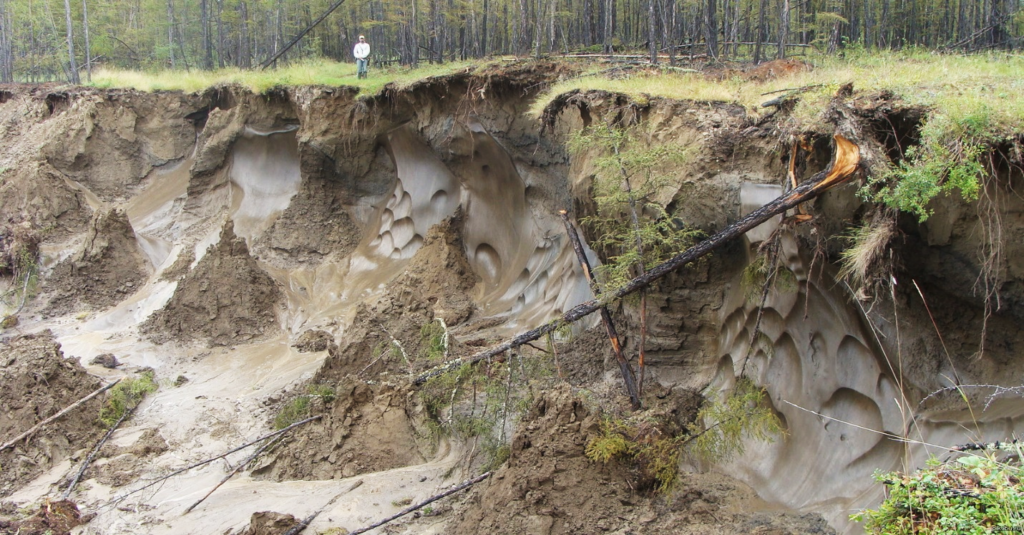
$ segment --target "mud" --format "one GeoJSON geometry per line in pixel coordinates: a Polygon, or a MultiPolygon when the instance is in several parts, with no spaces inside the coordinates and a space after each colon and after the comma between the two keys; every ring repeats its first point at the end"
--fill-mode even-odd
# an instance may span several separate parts
{"type": "MultiPolygon", "coordinates": [[[[0,435],[5,442],[89,394],[101,386],[101,382],[87,373],[76,361],[66,358],[51,332],[43,331],[38,333],[0,339],[0,392],[0,435]]],[[[77,452],[91,448],[104,431],[97,421],[102,399],[93,399],[42,429],[33,436],[0,453],[0,497],[6,497],[40,475],[61,463],[77,456],[77,452]]]]}
{"type": "Polygon", "coordinates": [[[628,468],[614,461],[608,464],[595,463],[584,456],[584,449],[589,440],[598,435],[602,414],[592,410],[568,388],[563,387],[547,393],[537,401],[513,438],[510,460],[486,482],[478,485],[460,506],[452,522],[452,533],[468,535],[485,532],[539,535],[585,532],[595,530],[612,533],[644,533],[787,534],[834,533],[818,515],[799,515],[775,511],[774,507],[760,500],[752,490],[723,476],[714,474],[683,474],[678,488],[668,497],[653,497],[630,486],[633,477],[628,468]]]}
{"type": "Polygon", "coordinates": [[[148,276],[148,264],[139,249],[135,234],[125,212],[119,209],[100,214],[93,222],[79,252],[55,266],[48,279],[47,292],[53,296],[44,312],[51,315],[60,315],[75,312],[82,308],[101,309],[107,308],[123,300],[136,291],[148,276]]]}
{"type": "Polygon", "coordinates": [[[406,387],[387,384],[369,385],[358,381],[348,380],[337,386],[337,399],[325,405],[322,399],[312,399],[310,412],[324,414],[322,419],[307,426],[253,469],[253,475],[279,480],[286,479],[316,480],[348,478],[354,476],[424,463],[432,454],[435,447],[425,428],[426,415],[415,393],[406,387]]]}

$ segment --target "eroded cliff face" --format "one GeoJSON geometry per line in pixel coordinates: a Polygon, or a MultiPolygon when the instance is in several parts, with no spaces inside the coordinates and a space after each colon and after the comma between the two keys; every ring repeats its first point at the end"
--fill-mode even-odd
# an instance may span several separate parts
{"type": "MultiPolygon", "coordinates": [[[[528,64],[491,72],[452,75],[363,97],[346,88],[302,87],[255,95],[231,86],[194,94],[12,88],[0,111],[3,237],[30,229],[43,243],[37,294],[19,314],[20,326],[3,332],[5,345],[25,333],[51,329],[67,357],[85,362],[111,351],[125,364],[121,370],[86,367],[103,378],[150,366],[160,378],[189,380],[155,394],[115,441],[120,452],[159,434],[167,450],[124,462],[150,474],[219,453],[259,435],[282,404],[308,382],[346,385],[324,419],[303,429],[246,477],[227,486],[186,518],[177,514],[221,477],[215,469],[178,478],[143,498],[153,508],[104,510],[85,530],[129,533],[141,522],[154,532],[235,530],[261,509],[304,515],[318,507],[307,496],[331,496],[360,476],[363,484],[313,526],[353,528],[393,511],[390,501],[424,497],[472,467],[473,452],[455,439],[432,445],[426,410],[406,378],[431,364],[419,359],[422,326],[441,319],[451,332],[451,355],[465,355],[515,332],[537,326],[591,297],[556,211],[566,209],[579,218],[591,213],[595,151],[569,153],[567,137],[596,121],[644,125],[654,141],[686,147],[691,157],[669,172],[677,178],[658,200],[688,225],[713,233],[781,193],[794,125],[784,117],[756,121],[737,104],[651,100],[642,104],[599,91],[558,97],[541,119],[526,113],[541,86],[565,71],[560,65],[528,64]],[[412,356],[381,358],[381,347],[393,346],[412,356]]],[[[661,282],[650,298],[649,375],[662,399],[727,387],[743,372],[765,387],[788,432],[773,444],[752,444],[743,456],[716,468],[750,485],[765,502],[755,506],[821,514],[836,530],[856,530],[845,517],[880,498],[869,476],[875,470],[917,465],[940,445],[1010,437],[1024,410],[1018,399],[987,400],[992,389],[968,389],[973,413],[953,390],[929,395],[953,384],[1019,386],[1023,229],[1020,173],[1008,166],[988,186],[981,202],[942,199],[927,224],[899,220],[889,284],[868,303],[835,279],[839,233],[877,212],[856,197],[857,183],[829,192],[812,206],[813,223],[797,226],[770,223],[661,282]],[[795,284],[770,291],[762,305],[741,282],[743,271],[764,240],[775,240],[795,284]],[[907,446],[891,437],[908,436],[917,443],[907,446]]],[[[572,484],[559,484],[559,458],[616,493],[631,493],[615,473],[580,462],[584,438],[596,428],[559,396],[554,417],[539,412],[520,439],[547,444],[537,430],[572,425],[572,436],[542,451],[554,479],[523,477],[532,463],[514,460],[504,470],[509,480],[476,490],[465,508],[508,502],[506,511],[489,516],[486,510],[423,518],[405,529],[419,532],[498,522],[512,510],[530,520],[515,528],[524,533],[553,533],[644,524],[657,502],[626,499],[629,521],[594,516],[572,484]]],[[[846,121],[856,121],[879,151],[906,141],[921,115],[884,95],[856,95],[839,102],[846,121]]],[[[584,332],[563,354],[564,375],[576,388],[616,391],[612,360],[598,338],[584,332]]],[[[718,487],[716,505],[694,530],[714,529],[714,511],[744,522],[798,532],[826,529],[813,518],[778,516],[757,524],[718,487]]],[[[808,132],[813,146],[797,167],[808,176],[828,166],[830,132],[808,132]]],[[[122,491],[114,483],[94,481],[78,495],[80,506],[97,507],[122,491]]],[[[67,465],[5,498],[21,503],[40,497],[67,465]]],[[[671,507],[656,524],[681,530],[693,508],[671,507]]],[[[84,443],[48,451],[45,467],[77,455],[84,443]]],[[[628,328],[638,320],[635,305],[618,305],[615,314],[628,328]]]]}

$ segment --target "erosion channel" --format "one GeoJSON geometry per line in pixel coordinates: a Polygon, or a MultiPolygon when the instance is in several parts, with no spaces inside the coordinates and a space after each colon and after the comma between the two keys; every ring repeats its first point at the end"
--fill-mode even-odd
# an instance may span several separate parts
{"type": "MultiPolygon", "coordinates": [[[[673,146],[684,155],[657,170],[671,179],[653,197],[683,227],[708,237],[787,191],[790,171],[808,177],[829,167],[834,133],[853,128],[867,161],[879,165],[913,143],[925,114],[884,93],[838,95],[815,128],[796,129],[784,109],[767,118],[731,103],[628,98],[600,91],[557,96],[539,117],[529,112],[542,86],[568,72],[564,66],[528,63],[492,71],[443,76],[365,96],[345,87],[298,87],[255,94],[231,85],[196,94],[12,86],[0,92],[0,239],[5,251],[38,250],[38,263],[0,270],[7,300],[0,350],[0,438],[6,441],[113,379],[151,372],[158,386],[104,445],[70,496],[84,517],[74,533],[279,533],[320,509],[306,533],[338,533],[363,527],[490,469],[491,478],[373,533],[859,533],[848,516],[882,499],[873,472],[912,467],[958,443],[1011,438],[1024,413],[1024,402],[992,391],[1020,386],[1024,282],[1021,172],[1006,164],[980,202],[949,197],[928,221],[893,216],[885,283],[853,288],[836,277],[848,227],[878,216],[879,210],[856,195],[871,166],[804,207],[812,218],[802,225],[776,218],[656,283],[648,296],[645,409],[689,424],[701,399],[729,390],[743,374],[760,386],[785,432],[770,441],[746,441],[744,453],[716,462],[683,455],[680,478],[668,494],[637,488],[629,466],[591,461],[583,452],[611,415],[630,413],[616,362],[596,314],[452,379],[414,386],[416,375],[546,323],[593,297],[558,213],[569,211],[594,266],[610,260],[592,224],[600,147],[571,148],[574,137],[594,124],[637,129],[652,146],[673,146]],[[182,513],[254,452],[246,449],[131,494],[157,478],[315,414],[321,417],[285,435],[187,514],[182,513]],[[763,292],[746,275],[768,241],[787,280],[763,292]],[[991,234],[998,223],[1000,254],[987,254],[979,238],[991,234]],[[989,389],[956,391],[956,385],[991,385],[989,389]]],[[[97,399],[0,453],[0,517],[60,495],[104,432],[97,399]]],[[[609,303],[629,356],[637,353],[638,302],[609,303]]]]}

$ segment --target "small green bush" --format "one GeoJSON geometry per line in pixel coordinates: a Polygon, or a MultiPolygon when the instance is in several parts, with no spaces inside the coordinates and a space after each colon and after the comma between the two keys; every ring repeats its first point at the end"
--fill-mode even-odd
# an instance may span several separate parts
{"type": "Polygon", "coordinates": [[[439,319],[427,323],[422,326],[420,332],[421,341],[420,345],[421,349],[421,355],[429,361],[439,361],[446,358],[448,349],[448,335],[446,329],[439,319]]]}
{"type": "Polygon", "coordinates": [[[933,210],[928,206],[932,199],[942,194],[957,192],[968,202],[977,199],[983,180],[989,175],[982,161],[986,148],[995,141],[988,112],[984,109],[975,113],[960,117],[952,118],[940,115],[933,115],[921,131],[921,145],[907,148],[904,159],[887,173],[869,181],[869,186],[861,193],[865,198],[914,215],[922,222],[932,215],[933,210]]]}
{"type": "Polygon", "coordinates": [[[637,473],[637,487],[643,489],[653,489],[657,492],[666,492],[672,489],[678,478],[678,464],[683,451],[682,446],[686,436],[669,433],[663,421],[639,416],[624,420],[608,418],[602,422],[600,435],[589,442],[584,451],[588,458],[597,462],[607,463],[613,460],[620,460],[631,464],[637,473]]]}
{"type": "Polygon", "coordinates": [[[718,461],[744,451],[744,440],[752,439],[764,441],[771,440],[781,431],[781,423],[770,408],[764,402],[765,393],[748,380],[740,380],[732,393],[717,401],[706,401],[698,412],[696,421],[682,430],[666,416],[638,413],[627,419],[606,418],[601,425],[601,433],[587,444],[584,454],[591,460],[604,463],[616,460],[629,464],[636,475],[635,487],[641,489],[652,489],[658,493],[670,492],[678,480],[678,467],[681,456],[686,453],[711,461],[718,461]]]}
{"type": "Polygon", "coordinates": [[[929,466],[912,474],[876,472],[875,479],[886,487],[886,498],[877,509],[864,511],[851,516],[854,521],[863,522],[867,533],[953,535],[958,534],[1019,533],[1024,529],[1024,472],[1021,468],[1019,457],[1012,464],[998,461],[994,455],[969,455],[946,462],[930,461],[929,466]]]}
{"type": "Polygon", "coordinates": [[[323,399],[324,403],[330,403],[334,401],[336,397],[336,390],[333,386],[324,384],[316,384],[307,386],[307,393],[297,396],[283,406],[281,410],[276,416],[274,420],[273,426],[275,430],[283,429],[310,416],[311,416],[311,400],[318,397],[323,399]]]}
{"type": "Polygon", "coordinates": [[[102,406],[99,417],[100,423],[106,427],[112,427],[128,410],[137,406],[144,398],[146,394],[154,392],[159,388],[154,379],[154,373],[148,371],[135,378],[124,379],[110,390],[110,394],[102,406]]]}

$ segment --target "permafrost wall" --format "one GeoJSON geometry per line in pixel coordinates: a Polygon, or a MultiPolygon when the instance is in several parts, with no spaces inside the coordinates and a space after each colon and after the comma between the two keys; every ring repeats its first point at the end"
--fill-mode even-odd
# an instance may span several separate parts
{"type": "MultiPolygon", "coordinates": [[[[712,232],[776,196],[785,167],[773,125],[755,126],[736,105],[654,101],[641,106],[608,94],[581,95],[542,121],[525,114],[541,75],[525,72],[490,76],[457,75],[362,99],[342,89],[301,88],[260,96],[230,87],[195,95],[84,91],[53,100],[21,89],[0,107],[3,179],[0,202],[7,224],[43,229],[41,293],[22,313],[22,331],[52,330],[67,355],[87,363],[99,353],[114,352],[130,367],[152,367],[160,378],[187,377],[187,384],[157,393],[119,442],[128,446],[143,429],[158,428],[171,453],[137,460],[132,476],[217,452],[252,436],[271,416],[272,401],[315,374],[354,373],[373,363],[361,336],[379,330],[403,339],[436,316],[448,322],[456,338],[495,339],[540,324],[591,297],[556,213],[559,209],[588,213],[593,153],[567,154],[566,136],[594,120],[643,120],[658,141],[687,145],[696,155],[678,169],[678,189],[661,200],[679,209],[685,222],[712,232]],[[136,246],[82,255],[110,241],[90,220],[118,212],[130,223],[136,246]],[[311,329],[328,332],[335,349],[302,353],[290,344],[311,329]],[[129,265],[146,266],[145,280],[134,283],[115,276],[129,265]],[[113,296],[109,302],[86,299],[91,293],[113,296]]],[[[796,276],[796,288],[770,292],[760,315],[739,280],[753,250],[779,222],[767,224],[698,265],[671,276],[652,297],[651,374],[672,395],[684,388],[726,388],[744,371],[766,388],[787,432],[773,444],[750,444],[743,455],[717,468],[750,484],[764,500],[802,512],[818,512],[840,531],[856,531],[846,517],[881,497],[870,476],[876,470],[915,466],[953,443],[1010,438],[1024,412],[1024,404],[1012,398],[985,404],[989,390],[968,391],[974,411],[960,404],[956,391],[926,396],[953,383],[1019,385],[1020,301],[1021,200],[1007,191],[1021,179],[1008,171],[997,208],[1006,231],[1000,265],[1004,308],[989,319],[987,353],[975,356],[983,307],[961,281],[982,272],[970,238],[979,224],[971,206],[953,200],[925,226],[906,221],[895,252],[914,256],[895,272],[896,288],[872,304],[857,303],[821,257],[813,267],[810,236],[834,231],[866,210],[848,185],[816,203],[817,225],[782,231],[783,262],[796,276]],[[918,296],[930,298],[934,324],[918,296]],[[750,336],[757,322],[764,337],[750,336]]],[[[193,474],[150,495],[153,511],[102,511],[88,529],[129,533],[145,516],[156,531],[220,531],[242,525],[259,508],[302,512],[305,492],[331,493],[334,479],[365,474],[366,486],[331,516],[354,526],[387,510],[379,495],[426,492],[423,480],[440,478],[464,453],[455,443],[433,452],[413,436],[421,423],[399,395],[374,390],[361,427],[346,420],[330,424],[345,430],[312,469],[280,458],[262,469],[278,479],[306,478],[305,486],[253,479],[228,487],[187,518],[172,515],[218,474],[193,474]],[[359,454],[346,443],[387,446],[384,456],[359,454]],[[405,416],[387,412],[398,402],[405,416]]],[[[31,500],[59,476],[69,451],[38,458],[42,476],[33,485],[2,489],[11,500],[31,500]]],[[[104,503],[120,484],[96,481],[80,503],[104,503]]],[[[826,156],[818,152],[806,163],[812,172],[825,166],[826,156]]],[[[606,370],[607,353],[592,354],[593,366],[606,370]]],[[[622,318],[634,322],[636,312],[627,305],[622,318]]],[[[118,373],[90,366],[103,377],[118,373]]]]}

